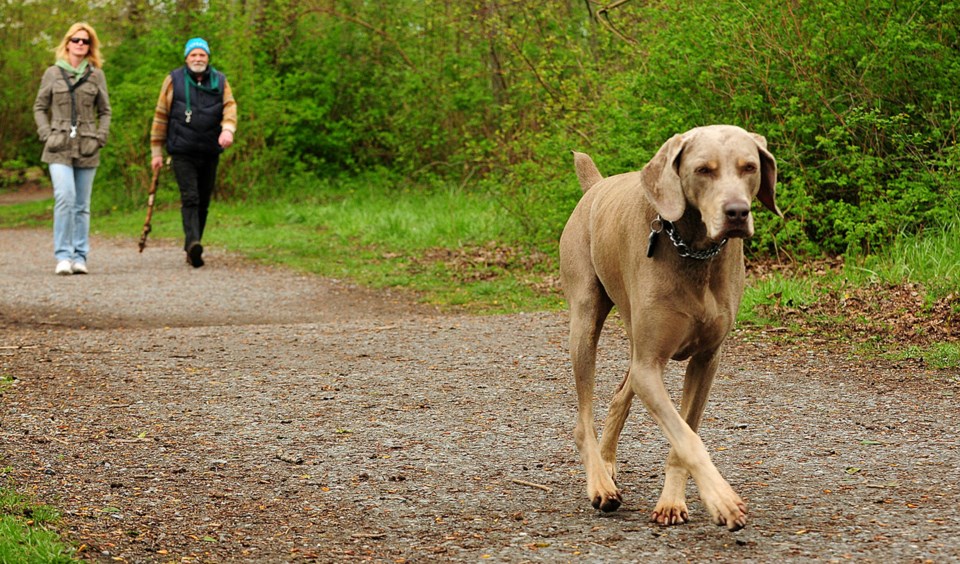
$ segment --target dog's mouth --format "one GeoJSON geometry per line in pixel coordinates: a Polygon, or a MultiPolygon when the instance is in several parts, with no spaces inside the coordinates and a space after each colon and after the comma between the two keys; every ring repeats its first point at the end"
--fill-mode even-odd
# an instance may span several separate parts
{"type": "Polygon", "coordinates": [[[718,223],[720,227],[715,240],[730,239],[735,238],[746,239],[751,238],[754,234],[752,218],[748,216],[744,219],[732,220],[726,218],[718,223]]]}
{"type": "Polygon", "coordinates": [[[736,228],[725,231],[719,239],[720,240],[724,239],[739,238],[744,239],[751,238],[753,234],[752,232],[746,229],[742,228],[736,228]]]}

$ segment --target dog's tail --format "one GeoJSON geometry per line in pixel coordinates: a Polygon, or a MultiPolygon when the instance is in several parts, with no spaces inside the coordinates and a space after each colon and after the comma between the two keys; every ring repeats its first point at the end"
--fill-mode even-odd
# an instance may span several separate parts
{"type": "Polygon", "coordinates": [[[593,161],[587,154],[573,151],[575,169],[583,192],[586,192],[603,178],[601,174],[593,161]]]}

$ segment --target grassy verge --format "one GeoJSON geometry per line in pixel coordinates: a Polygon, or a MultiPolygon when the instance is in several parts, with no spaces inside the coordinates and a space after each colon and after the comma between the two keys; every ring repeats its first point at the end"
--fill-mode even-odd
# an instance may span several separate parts
{"type": "Polygon", "coordinates": [[[34,504],[16,492],[13,487],[0,487],[0,563],[45,563],[52,564],[78,561],[73,557],[74,549],[61,541],[57,533],[46,528],[56,523],[59,518],[58,511],[48,506],[34,504]]]}
{"type": "Polygon", "coordinates": [[[955,221],[940,228],[928,230],[919,236],[903,235],[897,237],[892,245],[879,254],[855,259],[850,265],[848,271],[852,284],[863,285],[877,282],[891,284],[906,280],[923,284],[927,289],[931,300],[960,292],[960,217],[955,221]]]}
{"type": "MultiPolygon", "coordinates": [[[[491,197],[454,188],[423,191],[399,188],[373,189],[361,181],[351,184],[338,183],[336,187],[304,187],[302,197],[255,204],[214,202],[204,242],[209,248],[235,251],[257,261],[335,278],[349,279],[371,287],[403,287],[416,293],[422,301],[445,307],[461,307],[470,311],[495,313],[563,307],[556,283],[555,245],[538,246],[523,241],[522,227],[491,197]]],[[[144,210],[116,211],[95,200],[92,230],[99,235],[129,238],[133,249],[143,227],[144,210]]],[[[177,240],[182,236],[176,187],[164,185],[158,194],[151,239],[163,238],[177,240]]],[[[51,200],[0,207],[0,227],[49,227],[52,214],[51,200]]]]}
{"type": "Polygon", "coordinates": [[[919,361],[935,370],[958,370],[960,363],[960,221],[916,235],[901,235],[887,248],[877,255],[848,257],[840,261],[817,261],[805,267],[788,268],[781,272],[763,273],[753,278],[744,296],[739,323],[744,326],[781,328],[788,338],[814,337],[844,344],[855,354],[861,357],[919,361]]]}

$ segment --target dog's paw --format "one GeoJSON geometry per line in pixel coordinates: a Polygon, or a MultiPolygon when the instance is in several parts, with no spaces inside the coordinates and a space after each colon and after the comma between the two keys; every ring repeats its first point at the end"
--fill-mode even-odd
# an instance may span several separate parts
{"type": "Polygon", "coordinates": [[[727,527],[731,531],[736,531],[745,527],[747,522],[747,508],[745,503],[723,478],[715,482],[697,482],[701,500],[708,511],[714,524],[727,527]]]}
{"type": "Polygon", "coordinates": [[[714,523],[719,526],[725,526],[731,531],[736,531],[745,527],[747,522],[747,508],[745,503],[728,485],[720,495],[707,496],[703,494],[704,489],[701,489],[701,499],[708,510],[714,523]]]}
{"type": "Polygon", "coordinates": [[[592,499],[592,504],[595,509],[598,509],[604,512],[612,512],[617,510],[622,503],[622,498],[621,493],[618,489],[613,495],[595,495],[592,499]]]}
{"type": "Polygon", "coordinates": [[[747,520],[747,510],[746,505],[739,498],[734,507],[717,514],[714,519],[715,524],[719,526],[726,526],[731,532],[740,530],[746,526],[747,520]]]}
{"type": "Polygon", "coordinates": [[[669,526],[683,524],[689,521],[689,517],[687,507],[684,501],[672,504],[658,503],[649,520],[663,526],[669,526]]]}

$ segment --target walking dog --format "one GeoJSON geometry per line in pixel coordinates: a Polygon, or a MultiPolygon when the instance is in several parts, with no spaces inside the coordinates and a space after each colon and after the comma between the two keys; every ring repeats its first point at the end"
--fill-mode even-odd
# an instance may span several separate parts
{"type": "Polygon", "coordinates": [[[615,480],[617,443],[634,396],[638,395],[672,446],[666,461],[664,488],[650,520],[666,526],[689,520],[685,493],[688,476],[694,479],[702,501],[715,523],[736,531],[746,525],[747,506],[716,469],[697,432],[719,362],[721,346],[733,325],[744,288],[743,239],[754,235],[751,201],[755,196],[765,207],[782,217],[775,200],[777,167],[763,137],[726,124],[695,128],[668,140],[641,170],[604,178],[588,155],[574,152],[575,169],[584,194],[568,220],[560,240],[561,281],[570,312],[569,345],[579,404],[574,438],[586,470],[587,494],[595,508],[614,512],[623,502],[615,480]],[[616,304],[630,342],[630,367],[612,400],[599,442],[594,421],[593,402],[597,345],[605,319],[616,304]],[[665,366],[669,360],[687,360],[679,414],[662,382],[665,366]]]}

